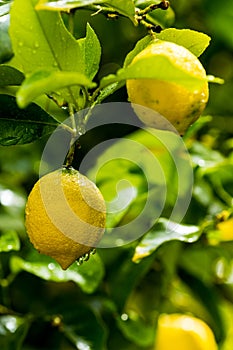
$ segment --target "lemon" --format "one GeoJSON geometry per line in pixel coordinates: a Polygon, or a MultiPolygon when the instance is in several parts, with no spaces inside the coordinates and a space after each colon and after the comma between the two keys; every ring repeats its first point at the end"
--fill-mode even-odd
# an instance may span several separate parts
{"type": "Polygon", "coordinates": [[[227,220],[219,223],[217,224],[217,228],[220,232],[220,233],[219,237],[221,241],[232,241],[233,239],[233,218],[231,218],[227,220]]]}
{"type": "Polygon", "coordinates": [[[81,256],[90,251],[92,247],[96,246],[104,232],[106,217],[106,211],[105,202],[100,192],[94,183],[74,169],[62,169],[47,174],[37,181],[30,194],[26,206],[26,212],[25,224],[28,235],[33,245],[40,253],[48,255],[55,259],[63,269],[67,269],[73,262],[81,256]]]}
{"type": "Polygon", "coordinates": [[[155,350],[217,350],[218,348],[212,331],[208,325],[203,321],[195,317],[190,316],[181,314],[162,314],[159,318],[158,323],[158,327],[156,337],[155,350]]]}
{"type": "Polygon", "coordinates": [[[197,78],[204,79],[199,89],[192,91],[180,84],[172,82],[153,79],[130,79],[126,81],[126,85],[129,99],[132,103],[152,109],[156,113],[152,113],[144,108],[140,108],[135,105],[133,107],[139,118],[148,126],[160,129],[169,129],[167,121],[172,124],[182,136],[187,129],[202,113],[207,103],[209,95],[208,84],[206,77],[206,73],[204,68],[196,56],[195,56],[188,50],[182,46],[169,42],[159,40],[155,40],[137,55],[133,58],[131,65],[142,59],[153,56],[164,56],[170,60],[178,68],[192,75],[197,78]],[[165,119],[161,118],[162,115],[165,119]]]}

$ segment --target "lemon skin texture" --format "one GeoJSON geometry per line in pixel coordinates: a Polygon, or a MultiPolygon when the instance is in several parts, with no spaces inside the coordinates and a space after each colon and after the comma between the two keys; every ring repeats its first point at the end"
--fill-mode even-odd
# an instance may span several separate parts
{"type": "Polygon", "coordinates": [[[74,169],[63,169],[52,172],[40,178],[34,186],[28,198],[25,213],[25,224],[27,232],[31,242],[38,251],[55,259],[63,269],[67,269],[74,261],[84,254],[89,252],[91,248],[96,246],[101,238],[104,232],[106,217],[106,209],[105,202],[100,192],[94,183],[74,169]]]}
{"type": "Polygon", "coordinates": [[[197,318],[190,316],[179,314],[170,314],[168,315],[162,315],[159,317],[157,333],[156,337],[156,341],[154,350],[218,350],[218,348],[212,331],[208,325],[203,321],[197,318]]]}
{"type": "Polygon", "coordinates": [[[231,218],[227,220],[219,223],[217,224],[217,228],[220,232],[220,240],[223,241],[232,241],[233,239],[233,218],[231,218]]]}
{"type": "Polygon", "coordinates": [[[170,122],[182,136],[190,125],[197,120],[205,108],[208,101],[209,94],[208,83],[206,79],[206,73],[204,68],[196,56],[192,54],[189,50],[181,46],[171,42],[156,40],[142,51],[132,60],[132,64],[143,58],[159,55],[165,56],[178,68],[191,74],[195,77],[203,79],[203,83],[199,89],[192,91],[180,84],[172,82],[153,79],[130,79],[126,81],[126,85],[129,99],[133,104],[133,108],[140,119],[148,126],[159,129],[168,129],[170,122]],[[139,108],[135,105],[139,105],[152,109],[154,113],[144,108],[139,108]]]}

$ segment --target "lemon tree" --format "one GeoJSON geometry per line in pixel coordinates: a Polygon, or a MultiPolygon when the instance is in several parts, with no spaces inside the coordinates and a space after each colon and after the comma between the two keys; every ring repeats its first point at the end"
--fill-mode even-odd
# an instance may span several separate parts
{"type": "Polygon", "coordinates": [[[187,349],[232,350],[233,268],[232,223],[233,186],[232,127],[232,4],[206,0],[193,2],[156,0],[2,0],[0,4],[0,348],[23,350],[54,349],[118,350],[187,349]]]}

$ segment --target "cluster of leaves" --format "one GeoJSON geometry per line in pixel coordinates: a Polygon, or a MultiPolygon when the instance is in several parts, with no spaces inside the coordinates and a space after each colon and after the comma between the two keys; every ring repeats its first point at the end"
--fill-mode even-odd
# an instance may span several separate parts
{"type": "MultiPolygon", "coordinates": [[[[147,35],[125,59],[124,67],[120,69],[114,74],[104,76],[99,82],[94,79],[98,71],[101,57],[101,48],[99,40],[96,34],[89,24],[87,24],[85,38],[76,39],[66,27],[60,14],[60,10],[67,12],[84,7],[111,13],[116,11],[130,19],[133,23],[137,22],[136,8],[133,1],[119,2],[114,1],[104,2],[105,6],[101,5],[102,1],[74,1],[62,3],[62,8],[59,2],[29,1],[25,3],[19,0],[15,0],[11,8],[10,14],[5,14],[1,17],[8,23],[10,15],[9,39],[2,38],[12,47],[13,58],[8,62],[0,66],[1,84],[1,96],[4,106],[1,118],[1,145],[28,143],[46,134],[50,133],[63,121],[69,116],[68,111],[72,113],[94,105],[101,102],[125,83],[126,79],[133,78],[155,78],[177,82],[193,89],[202,83],[201,79],[196,78],[175,67],[173,62],[164,57],[143,59],[135,64],[130,64],[134,56],[147,45],[154,38],[147,35]],[[8,97],[13,95],[16,99],[8,97]]],[[[208,47],[209,39],[206,35],[192,31],[170,29],[157,36],[163,40],[173,41],[186,47],[198,56],[208,47]]],[[[9,57],[7,51],[2,51],[2,63],[4,63],[4,57],[9,57]]],[[[71,13],[68,26],[73,27],[71,13]]],[[[7,11],[10,5],[1,6],[7,11]]]]}
{"type": "MultiPolygon", "coordinates": [[[[0,145],[23,145],[14,148],[10,147],[0,153],[1,167],[0,190],[0,256],[1,260],[0,301],[0,347],[7,349],[95,349],[152,349],[155,337],[157,317],[162,312],[189,312],[203,319],[211,326],[222,350],[230,350],[232,346],[232,304],[233,244],[222,240],[216,225],[221,212],[231,213],[233,191],[232,169],[233,171],[232,135],[226,133],[222,123],[217,130],[213,117],[204,117],[191,128],[185,137],[185,143],[190,153],[194,176],[194,189],[190,206],[182,224],[172,223],[168,218],[175,203],[177,192],[182,197],[187,190],[174,180],[177,170],[167,148],[146,130],[137,131],[127,135],[127,139],[144,145],[158,160],[165,176],[167,191],[165,206],[161,216],[158,220],[154,211],[148,213],[148,218],[152,223],[151,228],[141,239],[120,248],[99,249],[96,255],[81,266],[74,265],[64,272],[52,259],[39,255],[28,242],[23,223],[26,197],[38,174],[38,164],[44,141],[38,141],[42,136],[49,135],[69,116],[68,112],[94,106],[107,98],[122,87],[128,78],[158,78],[178,82],[194,87],[201,82],[176,69],[171,62],[164,59],[143,61],[136,66],[130,64],[134,56],[152,40],[150,35],[137,33],[144,38],[122,59],[123,64],[117,70],[98,75],[102,55],[109,44],[99,39],[93,25],[84,23],[85,37],[80,36],[78,13],[88,16],[88,21],[101,17],[106,30],[111,25],[108,20],[118,16],[131,26],[131,32],[137,30],[138,12],[157,2],[140,0],[110,0],[106,1],[82,0],[51,1],[17,0],[13,2],[2,2],[0,28],[1,32],[0,71],[0,145]],[[35,144],[24,145],[37,139],[35,144]]],[[[149,195],[145,177],[140,168],[128,161],[117,159],[103,167],[97,178],[97,184],[109,203],[115,203],[116,198],[125,202],[118,214],[108,217],[108,228],[122,225],[137,217],[149,195]],[[123,178],[127,183],[116,193],[116,185],[123,178]],[[124,201],[129,189],[133,190],[134,195],[124,201]]],[[[186,47],[198,57],[209,44],[209,37],[201,33],[188,30],[165,29],[155,37],[175,42],[186,47]]],[[[147,23],[169,27],[174,14],[171,7],[167,12],[160,9],[150,12],[146,16],[147,23]]],[[[122,139],[102,154],[97,163],[88,172],[89,179],[94,179],[100,163],[105,163],[111,154],[123,154],[126,139],[122,139]]],[[[158,184],[159,179],[151,178],[153,194],[159,199],[162,182],[158,184]]],[[[179,152],[176,136],[169,135],[169,143],[179,152]]],[[[84,146],[92,137],[88,132],[79,140],[84,146]]],[[[181,162],[181,179],[188,175],[181,162]]],[[[104,132],[104,125],[100,132],[96,131],[96,139],[104,132]]],[[[145,166],[149,169],[151,165],[149,157],[145,166]]],[[[160,206],[156,200],[154,207],[160,206]]]]}

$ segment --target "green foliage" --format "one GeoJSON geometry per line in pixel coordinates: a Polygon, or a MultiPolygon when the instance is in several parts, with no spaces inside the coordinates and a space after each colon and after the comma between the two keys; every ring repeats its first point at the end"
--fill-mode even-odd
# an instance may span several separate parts
{"type": "Polygon", "coordinates": [[[232,350],[233,270],[233,242],[221,240],[217,224],[233,216],[233,173],[232,82],[232,4],[222,4],[219,0],[171,1],[170,9],[163,11],[159,1],[143,0],[73,0],[57,1],[16,0],[0,2],[0,349],[37,350],[41,349],[64,350],[80,349],[95,350],[152,350],[159,313],[176,312],[193,314],[207,322],[213,330],[221,350],[232,350]],[[28,240],[24,225],[24,212],[27,195],[38,177],[41,156],[47,139],[59,125],[77,137],[76,129],[62,124],[69,116],[86,108],[91,108],[76,125],[77,129],[88,122],[93,106],[103,102],[126,101],[124,86],[127,78],[151,78],[179,83],[193,90],[203,82],[177,68],[174,63],[163,56],[142,59],[136,63],[131,63],[134,57],[156,39],[171,41],[186,48],[201,59],[208,72],[225,79],[226,85],[210,87],[210,100],[204,115],[187,132],[182,139],[173,133],[148,129],[132,130],[127,124],[111,125],[111,130],[103,126],[87,132],[80,139],[81,148],[76,149],[74,160],[79,164],[93,145],[112,136],[119,139],[99,155],[87,171],[88,177],[96,182],[107,202],[108,213],[105,240],[110,240],[114,229],[132,223],[131,229],[121,241],[122,247],[101,249],[80,266],[75,263],[66,271],[62,271],[55,261],[36,252],[28,240]],[[193,176],[193,188],[190,205],[181,223],[177,197],[184,199],[193,176]],[[136,219],[141,213],[148,200],[151,205],[144,218],[150,227],[145,233],[136,219]],[[158,24],[163,30],[157,34],[158,24]],[[133,240],[136,231],[141,233],[133,240]],[[152,167],[155,158],[157,167],[152,167]],[[158,5],[154,11],[151,6],[158,5]]]}
{"type": "Polygon", "coordinates": [[[29,143],[43,136],[51,133],[57,127],[58,123],[53,119],[44,111],[38,106],[34,104],[27,107],[27,109],[21,110],[17,107],[14,97],[6,95],[0,95],[0,99],[2,107],[0,119],[1,123],[0,140],[0,144],[6,146],[12,145],[29,143]]]}

